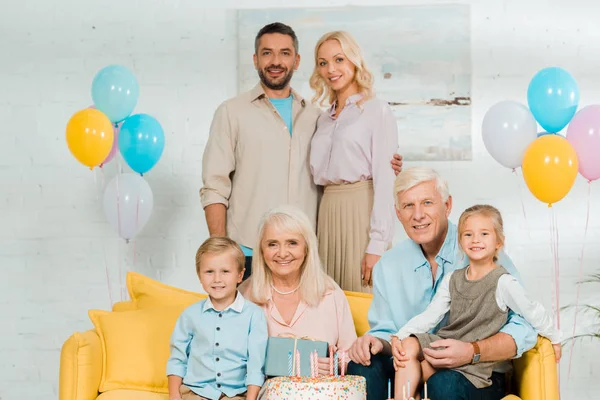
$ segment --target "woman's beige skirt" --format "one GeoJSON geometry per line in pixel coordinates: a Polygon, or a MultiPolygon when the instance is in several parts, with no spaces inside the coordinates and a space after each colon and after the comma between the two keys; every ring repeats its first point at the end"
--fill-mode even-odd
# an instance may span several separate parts
{"type": "Polygon", "coordinates": [[[335,185],[329,185],[325,187],[324,194],[320,202],[317,229],[319,245],[319,253],[327,274],[333,278],[343,290],[372,293],[372,288],[362,286],[361,265],[369,240],[370,220],[374,194],[372,180],[349,184],[335,185]]]}

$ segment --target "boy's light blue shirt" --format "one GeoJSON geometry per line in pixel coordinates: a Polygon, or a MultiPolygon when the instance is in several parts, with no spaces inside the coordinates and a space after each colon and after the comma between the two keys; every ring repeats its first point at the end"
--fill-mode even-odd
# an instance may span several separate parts
{"type": "MultiPolygon", "coordinates": [[[[435,259],[438,264],[437,274],[433,284],[431,267],[418,244],[409,239],[404,240],[385,253],[374,267],[373,290],[373,299],[368,314],[370,329],[367,333],[390,342],[390,335],[394,334],[413,317],[424,311],[431,301],[445,274],[467,266],[469,260],[462,252],[458,244],[457,226],[449,222],[448,231],[443,245],[435,259]]],[[[534,346],[537,340],[537,333],[525,319],[511,311],[507,324],[500,330],[514,338],[517,348],[517,357],[534,346]]],[[[498,263],[521,282],[518,272],[509,257],[501,251],[498,263]]],[[[446,318],[432,331],[434,332],[447,323],[446,318]]]]}
{"type": "Polygon", "coordinates": [[[262,386],[265,380],[264,368],[268,336],[266,318],[263,310],[256,305],[248,301],[238,292],[234,303],[222,311],[215,310],[209,298],[196,303],[185,309],[178,319],[171,337],[171,351],[167,366],[167,375],[176,375],[183,378],[183,383],[200,396],[214,400],[220,399],[222,393],[229,397],[233,397],[246,391],[248,385],[262,386]]]}

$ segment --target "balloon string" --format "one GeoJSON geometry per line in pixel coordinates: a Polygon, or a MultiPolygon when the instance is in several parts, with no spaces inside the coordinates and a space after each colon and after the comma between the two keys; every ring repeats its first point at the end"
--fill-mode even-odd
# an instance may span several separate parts
{"type": "MultiPolygon", "coordinates": [[[[572,337],[576,336],[575,335],[577,321],[579,297],[580,295],[581,282],[583,278],[583,267],[584,253],[588,229],[589,223],[590,206],[591,198],[591,181],[588,181],[588,185],[587,208],[585,226],[584,233],[584,237],[581,250],[580,259],[579,278],[577,283],[577,287],[575,305],[574,323],[573,324],[572,337]]],[[[574,341],[569,358],[568,369],[568,379],[570,379],[572,361],[574,350],[574,346],[575,342],[574,341]]]]}
{"type": "MultiPolygon", "coordinates": [[[[138,192],[137,198],[136,209],[135,227],[135,231],[136,233],[138,229],[139,215],[139,207],[140,203],[139,194],[138,192]]],[[[136,247],[137,239],[134,239],[133,246],[133,268],[135,268],[136,262],[136,255],[137,257],[136,247]]]]}
{"type": "Polygon", "coordinates": [[[106,256],[106,250],[104,245],[102,245],[105,268],[106,278],[107,282],[108,292],[110,304],[110,308],[112,311],[113,303],[112,294],[112,290],[110,282],[109,271],[108,264],[106,256]]]}
{"type": "Polygon", "coordinates": [[[117,241],[118,247],[118,256],[119,276],[119,282],[120,286],[119,289],[121,301],[125,300],[124,299],[123,292],[124,294],[123,285],[123,273],[122,260],[121,241],[119,240],[117,241]]]}
{"type": "MultiPolygon", "coordinates": [[[[554,292],[554,303],[553,308],[555,312],[556,316],[556,325],[557,329],[560,329],[560,319],[559,296],[559,277],[558,244],[559,237],[558,236],[557,222],[555,213],[554,208],[550,207],[551,227],[551,240],[552,250],[554,262],[554,281],[555,285],[554,292]]],[[[560,384],[561,380],[560,375],[560,368],[558,368],[558,374],[557,372],[559,391],[560,393],[560,384]]]]}
{"type": "Polygon", "coordinates": [[[519,192],[520,196],[519,196],[521,204],[522,211],[525,222],[526,227],[528,227],[528,223],[525,210],[522,194],[522,189],[521,180],[516,168],[515,169],[514,167],[513,172],[518,179],[517,180],[519,192]]]}

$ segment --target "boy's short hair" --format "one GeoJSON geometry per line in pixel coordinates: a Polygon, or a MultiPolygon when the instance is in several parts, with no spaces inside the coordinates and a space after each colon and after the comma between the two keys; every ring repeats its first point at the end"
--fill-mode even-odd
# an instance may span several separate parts
{"type": "Polygon", "coordinates": [[[196,256],[196,271],[198,275],[200,273],[201,259],[204,254],[222,254],[226,252],[231,252],[236,261],[239,273],[245,269],[245,257],[239,245],[233,240],[227,237],[221,237],[215,236],[209,238],[203,242],[197,251],[196,256]]]}

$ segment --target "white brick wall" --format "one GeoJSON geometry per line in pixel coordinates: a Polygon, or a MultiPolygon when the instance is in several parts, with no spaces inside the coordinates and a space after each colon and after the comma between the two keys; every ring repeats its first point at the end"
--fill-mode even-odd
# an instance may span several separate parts
{"type": "MultiPolygon", "coordinates": [[[[59,0],[52,2],[4,2],[0,16],[0,222],[0,266],[0,314],[4,320],[0,332],[0,399],[9,400],[33,396],[40,399],[57,399],[58,358],[62,343],[73,332],[91,328],[87,309],[110,307],[105,268],[110,271],[113,299],[119,299],[119,270],[130,268],[179,287],[198,291],[193,265],[194,252],[207,233],[198,195],[202,152],[213,111],[221,101],[236,94],[236,48],[234,7],[276,7],[278,0],[223,1],[207,10],[200,1],[91,1],[59,0]],[[162,160],[146,177],[154,192],[155,208],[150,221],[134,245],[120,242],[104,217],[101,204],[102,185],[117,173],[117,161],[92,174],[69,154],[64,137],[65,124],[74,112],[91,104],[90,87],[95,71],[112,62],[132,68],[140,83],[140,100],[136,111],[154,115],[166,130],[166,147],[162,160]]],[[[496,164],[486,152],[479,131],[483,115],[493,103],[508,98],[524,102],[529,78],[540,68],[557,64],[571,71],[580,82],[582,106],[599,101],[597,69],[600,64],[600,34],[596,22],[600,6],[585,0],[557,1],[472,0],[472,8],[473,111],[472,115],[474,161],[433,164],[448,178],[455,201],[454,220],[462,209],[476,202],[492,202],[502,209],[507,225],[507,248],[533,295],[549,306],[551,301],[552,273],[548,209],[532,197],[520,178],[496,164]]],[[[569,197],[554,206],[560,231],[561,305],[574,302],[587,200],[587,185],[580,177],[569,197]]],[[[577,344],[570,380],[567,376],[569,347],[560,366],[563,398],[591,399],[599,389],[600,341],[577,344]]],[[[590,221],[584,261],[584,273],[597,272],[600,259],[600,188],[593,182],[590,221]]],[[[303,1],[306,6],[367,4],[362,1],[303,1]]],[[[598,301],[597,290],[583,286],[581,299],[598,301]]],[[[561,324],[568,333],[572,328],[572,317],[564,313],[561,324]]],[[[380,1],[376,4],[419,4],[415,1],[380,1]]],[[[591,323],[580,317],[579,327],[591,323]]]]}

